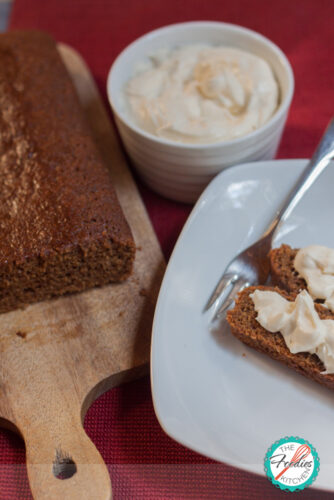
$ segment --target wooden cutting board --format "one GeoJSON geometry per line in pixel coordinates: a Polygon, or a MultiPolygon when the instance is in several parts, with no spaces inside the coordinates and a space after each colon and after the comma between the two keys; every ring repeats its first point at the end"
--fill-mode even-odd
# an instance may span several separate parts
{"type": "Polygon", "coordinates": [[[87,67],[79,55],[68,46],[60,45],[59,49],[73,79],[101,152],[109,166],[121,205],[132,230],[137,247],[134,272],[127,282],[92,290],[79,294],[32,305],[23,310],[19,310],[0,315],[0,415],[2,424],[18,431],[25,441],[28,475],[33,496],[37,500],[107,500],[111,498],[111,487],[109,474],[101,456],[84,431],[82,423],[87,409],[97,397],[110,388],[147,372],[149,357],[152,320],[155,304],[165,265],[160,248],[142,201],[119,146],[118,141],[99,96],[94,82],[87,67]]]}

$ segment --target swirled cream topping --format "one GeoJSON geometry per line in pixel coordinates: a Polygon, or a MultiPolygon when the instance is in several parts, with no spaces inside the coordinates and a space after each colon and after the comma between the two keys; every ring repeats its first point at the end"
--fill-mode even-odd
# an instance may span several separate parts
{"type": "Polygon", "coordinates": [[[257,320],[261,326],[270,332],[281,332],[287,346],[291,353],[309,352],[318,356],[323,363],[326,369],[322,374],[329,374],[334,373],[334,320],[321,320],[314,306],[313,300],[306,290],[301,291],[294,301],[290,302],[276,292],[270,291],[255,290],[250,296],[253,301],[255,309],[257,313],[257,320]]]}
{"type": "Polygon", "coordinates": [[[323,299],[325,307],[326,306],[334,312],[334,249],[318,245],[311,245],[299,250],[296,255],[294,261],[294,267],[301,277],[305,279],[309,293],[315,299],[323,299]]]}
{"type": "Polygon", "coordinates": [[[126,84],[125,95],[131,116],[136,124],[147,132],[163,138],[183,143],[209,143],[229,140],[248,134],[263,125],[274,113],[278,105],[279,89],[271,68],[265,60],[253,54],[235,48],[219,46],[190,45],[174,49],[161,51],[151,57],[148,64],[141,67],[140,71],[126,84]]]}

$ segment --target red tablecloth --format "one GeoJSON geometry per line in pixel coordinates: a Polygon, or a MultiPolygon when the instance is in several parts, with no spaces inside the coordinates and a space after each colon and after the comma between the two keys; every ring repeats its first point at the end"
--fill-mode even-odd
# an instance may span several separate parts
{"type": "MultiPolygon", "coordinates": [[[[260,32],[270,38],[282,48],[292,63],[296,80],[296,88],[292,108],[279,152],[281,158],[306,157],[310,155],[333,112],[334,88],[333,56],[334,50],[333,22],[334,16],[334,0],[228,0],[85,0],[16,0],[13,9],[10,28],[39,28],[51,32],[57,40],[65,42],[76,48],[87,61],[104,97],[107,71],[114,58],[128,43],[149,30],[171,23],[192,20],[216,20],[240,24],[260,32]]],[[[148,377],[106,393],[89,409],[85,422],[85,429],[99,449],[106,463],[110,464],[115,499],[234,499],[285,498],[287,494],[276,489],[267,480],[206,459],[186,449],[174,442],[163,433],[154,415],[148,377]]],[[[11,432],[0,430],[0,498],[6,500],[31,498],[24,463],[24,443],[11,432]]],[[[168,258],[191,207],[166,200],[140,185],[141,192],[164,252],[168,258]]],[[[307,490],[298,497],[329,499],[332,495],[307,490]]]]}

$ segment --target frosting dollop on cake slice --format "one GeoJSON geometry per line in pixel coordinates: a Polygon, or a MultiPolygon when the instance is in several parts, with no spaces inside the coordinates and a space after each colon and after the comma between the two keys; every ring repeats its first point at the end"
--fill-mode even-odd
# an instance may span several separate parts
{"type": "Polygon", "coordinates": [[[294,301],[290,301],[286,299],[278,293],[273,291],[255,290],[250,296],[253,302],[257,315],[256,319],[262,327],[271,332],[280,332],[290,352],[294,354],[301,352],[309,352],[318,356],[323,363],[326,369],[323,373],[325,374],[334,373],[334,320],[326,319],[322,320],[315,309],[313,300],[309,293],[305,290],[299,293],[294,301]]]}
{"type": "Polygon", "coordinates": [[[294,267],[301,277],[303,277],[306,281],[308,290],[313,299],[321,299],[325,301],[324,304],[334,312],[334,250],[325,246],[315,245],[311,245],[299,250],[296,255],[294,261],[294,267]]]}

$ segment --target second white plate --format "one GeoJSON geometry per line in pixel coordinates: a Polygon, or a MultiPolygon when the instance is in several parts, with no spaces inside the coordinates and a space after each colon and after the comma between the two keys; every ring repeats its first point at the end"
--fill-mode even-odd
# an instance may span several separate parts
{"type": "MultiPolygon", "coordinates": [[[[256,241],[264,230],[306,164],[306,160],[279,160],[246,164],[225,170],[213,180],[198,201],[182,232],[169,263],[161,289],[154,319],[151,366],[152,388],[155,411],[161,425],[167,434],[184,445],[209,457],[249,471],[264,474],[263,462],[266,451],[273,442],[285,436],[300,436],[311,442],[319,454],[321,463],[320,472],[314,486],[334,491],[333,452],[334,394],[263,355],[248,348],[232,336],[225,322],[215,332],[210,329],[211,312],[203,314],[204,305],[228,262],[241,250],[256,241]]],[[[280,230],[275,240],[275,247],[285,242],[297,248],[313,243],[334,247],[333,216],[334,212],[334,173],[333,165],[326,170],[280,230]]]]}

